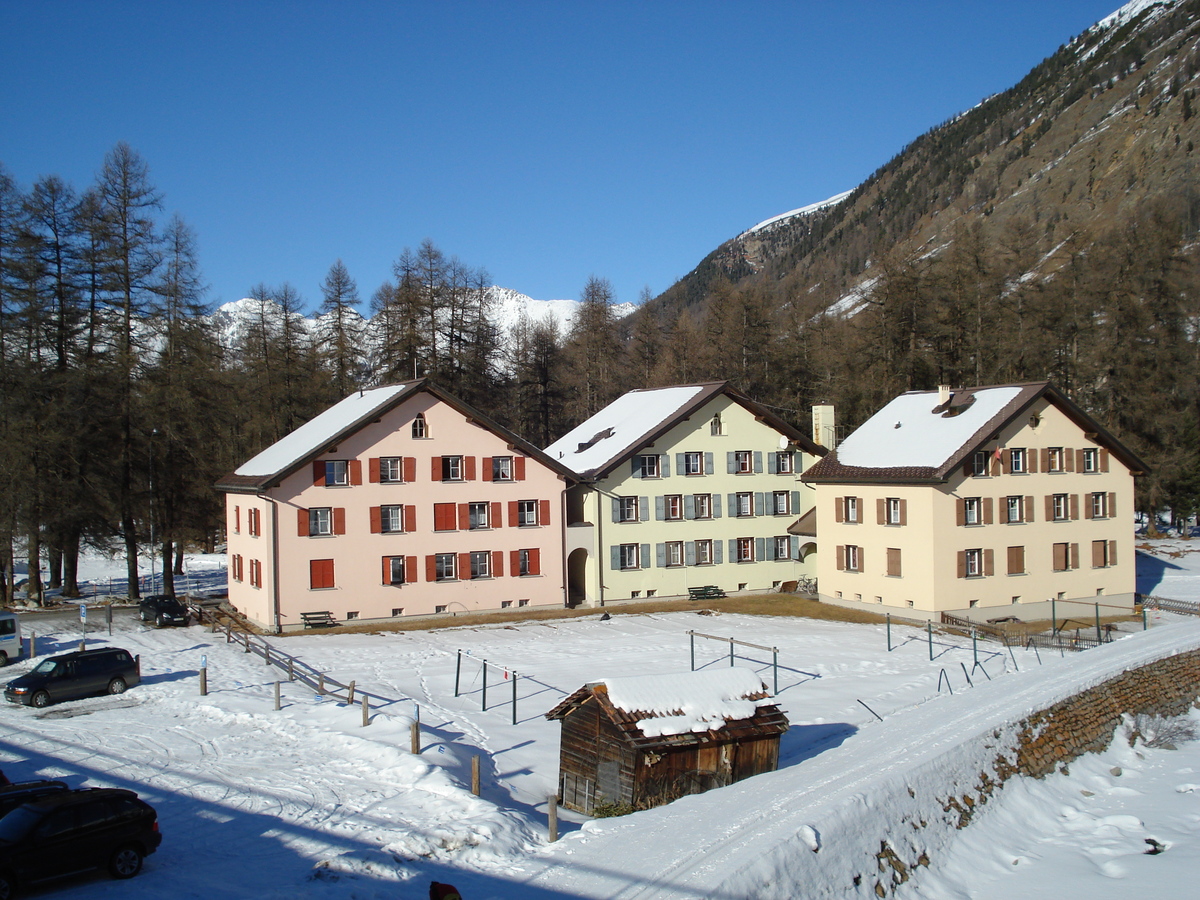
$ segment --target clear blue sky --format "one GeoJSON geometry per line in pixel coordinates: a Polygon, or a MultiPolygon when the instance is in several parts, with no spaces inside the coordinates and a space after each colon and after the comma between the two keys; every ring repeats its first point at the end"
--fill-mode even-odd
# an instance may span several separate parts
{"type": "Polygon", "coordinates": [[[664,290],[725,239],[766,218],[854,187],[920,133],[1014,83],[1057,47],[1121,5],[1119,0],[1020,0],[720,2],[178,2],[0,0],[0,162],[24,189],[42,174],[57,174],[81,189],[91,182],[106,151],[123,139],[145,157],[168,213],[179,212],[196,231],[211,304],[238,299],[254,284],[290,282],[315,306],[328,266],[342,257],[365,299],[390,275],[392,260],[427,237],[468,265],[486,268],[494,282],[540,299],[577,298],[589,274],[609,278],[621,302],[664,290]]]}

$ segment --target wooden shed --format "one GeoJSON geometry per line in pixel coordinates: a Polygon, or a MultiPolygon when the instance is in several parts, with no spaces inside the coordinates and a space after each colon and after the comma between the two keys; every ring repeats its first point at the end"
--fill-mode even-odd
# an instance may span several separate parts
{"type": "Polygon", "coordinates": [[[545,715],[561,721],[559,796],[565,806],[590,815],[600,806],[642,809],[664,804],[687,794],[698,793],[778,768],[780,737],[790,726],[758,676],[748,669],[735,667],[710,671],[607,679],[581,687],[545,715]]]}

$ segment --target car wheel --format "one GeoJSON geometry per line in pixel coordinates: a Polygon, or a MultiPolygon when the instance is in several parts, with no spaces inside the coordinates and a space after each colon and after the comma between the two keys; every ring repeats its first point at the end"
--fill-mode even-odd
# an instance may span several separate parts
{"type": "Polygon", "coordinates": [[[34,707],[39,709],[44,708],[50,704],[51,700],[50,696],[46,691],[42,690],[34,693],[31,699],[31,705],[34,707]]]}
{"type": "Polygon", "coordinates": [[[144,623],[148,622],[147,613],[143,610],[139,612],[139,616],[140,620],[144,623]]]}
{"type": "Polygon", "coordinates": [[[124,845],[116,850],[111,857],[109,863],[110,874],[117,879],[128,879],[139,873],[142,867],[143,857],[141,850],[133,845],[124,845]]]}
{"type": "Polygon", "coordinates": [[[15,895],[15,883],[13,878],[8,872],[0,872],[0,900],[9,900],[15,895]]]}
{"type": "Polygon", "coordinates": [[[165,615],[160,615],[157,620],[157,624],[160,628],[167,624],[167,619],[165,615]]]}
{"type": "Polygon", "coordinates": [[[0,651],[0,667],[4,667],[8,665],[9,659],[5,651],[0,651]]]}
{"type": "Polygon", "coordinates": [[[110,681],[107,689],[107,693],[113,695],[121,694],[125,692],[127,688],[127,684],[125,680],[119,676],[110,681]]]}

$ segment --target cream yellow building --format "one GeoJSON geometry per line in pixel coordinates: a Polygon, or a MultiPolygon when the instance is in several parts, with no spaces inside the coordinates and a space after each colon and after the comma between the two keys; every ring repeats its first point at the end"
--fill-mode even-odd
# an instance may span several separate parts
{"type": "Polygon", "coordinates": [[[723,382],[630,391],[547,448],[544,454],[573,472],[580,481],[567,490],[566,548],[568,596],[572,605],[596,606],[614,600],[687,595],[690,588],[714,585],[727,592],[772,590],[815,572],[815,542],[790,530],[813,505],[814,491],[801,484],[798,475],[824,451],[791,425],[723,382]]]}
{"type": "Polygon", "coordinates": [[[1049,617],[1053,600],[1058,619],[1089,619],[1099,603],[1104,614],[1132,609],[1135,593],[1134,478],[1147,470],[1137,457],[1053,385],[1043,382],[949,391],[909,392],[893,400],[802,476],[816,491],[816,531],[824,548],[817,565],[821,601],[913,616],[948,612],[981,620],[1013,615],[1023,619],[1049,617]]]}

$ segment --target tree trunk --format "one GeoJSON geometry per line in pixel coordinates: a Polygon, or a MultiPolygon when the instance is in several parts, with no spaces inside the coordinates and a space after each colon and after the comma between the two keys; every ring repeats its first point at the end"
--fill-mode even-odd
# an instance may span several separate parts
{"type": "Polygon", "coordinates": [[[63,586],[62,597],[67,598],[77,598],[81,596],[78,584],[78,563],[80,536],[77,530],[73,530],[64,540],[64,545],[62,553],[63,575],[63,586]]]}
{"type": "Polygon", "coordinates": [[[40,566],[41,546],[40,535],[35,528],[28,536],[28,552],[27,556],[29,573],[26,588],[26,595],[28,599],[36,602],[40,607],[44,601],[40,566]]]}

